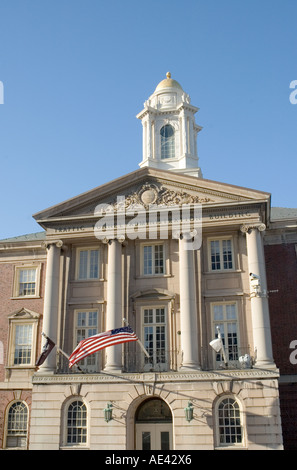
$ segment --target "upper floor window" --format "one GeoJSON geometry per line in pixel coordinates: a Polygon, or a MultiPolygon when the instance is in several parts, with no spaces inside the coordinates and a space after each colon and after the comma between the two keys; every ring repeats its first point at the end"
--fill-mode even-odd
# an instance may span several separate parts
{"type": "Polygon", "coordinates": [[[28,409],[26,404],[20,401],[17,401],[10,406],[8,411],[7,420],[6,446],[6,448],[27,448],[27,440],[28,418],[28,409]]]}
{"type": "Polygon", "coordinates": [[[14,297],[39,297],[39,285],[40,269],[40,265],[36,266],[16,266],[15,271],[13,294],[14,297]]]}
{"type": "MultiPolygon", "coordinates": [[[[76,312],[76,329],[75,334],[76,342],[75,346],[81,341],[92,336],[96,335],[98,332],[98,310],[81,310],[76,312]]],[[[79,362],[79,366],[87,369],[88,372],[92,372],[97,371],[98,353],[89,356],[83,359],[79,362]]]]}
{"type": "Polygon", "coordinates": [[[164,244],[153,244],[151,245],[143,245],[142,250],[143,248],[143,275],[150,275],[165,274],[164,244]]]}
{"type": "MultiPolygon", "coordinates": [[[[221,304],[213,304],[212,308],[213,312],[213,333],[216,338],[217,336],[217,331],[216,327],[219,327],[227,359],[228,362],[237,361],[239,358],[239,340],[238,336],[237,313],[237,307],[236,303],[223,303],[221,304]]],[[[223,361],[222,353],[216,353],[216,362],[218,363],[223,361]]]]}
{"type": "Polygon", "coordinates": [[[210,247],[209,245],[210,253],[210,270],[213,271],[231,270],[234,268],[233,253],[232,238],[226,239],[218,239],[210,240],[210,247]]]}
{"type": "Polygon", "coordinates": [[[161,139],[161,159],[174,158],[175,156],[175,134],[174,129],[170,124],[166,124],[166,125],[162,127],[160,131],[161,139]]]}
{"type": "Polygon", "coordinates": [[[232,397],[228,397],[224,396],[218,401],[216,410],[217,428],[217,436],[218,446],[225,447],[243,445],[243,432],[242,419],[240,407],[237,401],[232,397]]]}
{"type": "Polygon", "coordinates": [[[39,315],[39,314],[33,312],[26,309],[22,309],[9,317],[10,325],[9,343],[8,352],[8,367],[34,367],[36,358],[36,339],[39,315]]]}
{"type": "Polygon", "coordinates": [[[77,279],[81,280],[85,280],[98,279],[99,277],[99,260],[100,254],[98,248],[80,248],[77,252],[77,261],[78,259],[77,267],[77,279]]]}
{"type": "Polygon", "coordinates": [[[166,319],[166,310],[163,306],[158,308],[143,308],[143,337],[145,349],[146,349],[150,356],[149,358],[145,357],[145,369],[149,369],[166,370],[168,366],[167,349],[166,319]]]}

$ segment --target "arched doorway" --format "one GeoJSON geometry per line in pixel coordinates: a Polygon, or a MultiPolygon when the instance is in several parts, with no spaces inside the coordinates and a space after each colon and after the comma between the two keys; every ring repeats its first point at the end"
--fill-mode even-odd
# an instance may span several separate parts
{"type": "Polygon", "coordinates": [[[136,446],[136,450],[168,450],[172,449],[172,414],[170,409],[166,403],[159,398],[151,398],[146,400],[140,405],[136,411],[135,418],[136,446]]]}

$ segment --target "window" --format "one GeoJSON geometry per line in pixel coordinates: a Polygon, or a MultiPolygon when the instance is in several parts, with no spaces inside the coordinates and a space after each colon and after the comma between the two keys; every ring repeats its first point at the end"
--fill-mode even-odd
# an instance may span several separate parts
{"type": "Polygon", "coordinates": [[[10,316],[9,317],[9,343],[7,360],[8,360],[7,367],[18,368],[35,367],[36,354],[37,331],[40,314],[34,312],[24,308],[10,316]]]}
{"type": "Polygon", "coordinates": [[[219,446],[233,446],[238,445],[243,443],[243,435],[242,424],[241,411],[238,402],[232,397],[223,397],[219,402],[217,406],[217,421],[218,443],[219,446]]]}
{"type": "MultiPolygon", "coordinates": [[[[237,361],[239,356],[238,351],[238,347],[237,316],[237,308],[236,303],[227,303],[223,304],[215,304],[212,306],[213,310],[213,330],[216,338],[218,336],[216,327],[220,327],[220,331],[225,350],[227,361],[237,361]]],[[[219,352],[216,356],[216,361],[220,362],[224,361],[222,356],[219,352]]]]}
{"type": "MultiPolygon", "coordinates": [[[[98,333],[98,311],[94,310],[88,311],[83,310],[81,311],[77,311],[76,318],[76,330],[75,332],[76,344],[85,339],[98,333]]],[[[89,372],[93,371],[97,371],[98,354],[92,354],[79,362],[79,367],[85,367],[89,372]]]]}
{"type": "Polygon", "coordinates": [[[32,340],[33,324],[21,324],[15,325],[15,329],[14,352],[14,365],[30,365],[32,361],[32,340]]]}
{"type": "Polygon", "coordinates": [[[9,409],[7,417],[7,429],[6,444],[6,448],[27,448],[27,438],[28,416],[28,409],[26,404],[19,401],[12,404],[9,409]]]}
{"type": "Polygon", "coordinates": [[[89,249],[78,249],[77,255],[78,259],[77,279],[82,280],[99,279],[99,248],[91,248],[89,249]]]}
{"type": "Polygon", "coordinates": [[[81,400],[77,400],[70,403],[68,407],[67,414],[67,435],[66,439],[67,445],[83,445],[87,443],[87,409],[85,404],[81,400]]]}
{"type": "Polygon", "coordinates": [[[24,266],[22,267],[16,266],[15,271],[14,285],[13,294],[14,297],[35,297],[39,296],[39,284],[40,270],[40,266],[24,266]]]}
{"type": "Polygon", "coordinates": [[[145,356],[145,368],[148,370],[152,368],[159,370],[166,370],[168,361],[167,357],[166,322],[166,311],[164,307],[158,308],[143,308],[143,334],[144,346],[150,356],[149,358],[145,356]]]}
{"type": "Polygon", "coordinates": [[[157,244],[153,245],[143,245],[143,275],[150,275],[165,274],[164,253],[164,244],[157,244]]]}
{"type": "Polygon", "coordinates": [[[233,254],[232,239],[217,239],[210,241],[210,267],[211,271],[216,271],[229,270],[233,269],[233,254]]]}
{"type": "Polygon", "coordinates": [[[161,159],[174,158],[175,156],[175,138],[174,129],[171,125],[167,124],[168,125],[163,126],[160,131],[161,139],[161,159]]]}

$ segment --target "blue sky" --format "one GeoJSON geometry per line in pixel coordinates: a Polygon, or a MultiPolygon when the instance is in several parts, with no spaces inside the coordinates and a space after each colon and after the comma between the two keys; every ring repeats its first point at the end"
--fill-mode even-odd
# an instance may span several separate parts
{"type": "Polygon", "coordinates": [[[0,0],[0,79],[4,88],[4,104],[0,104],[0,156],[1,160],[0,211],[0,239],[41,230],[32,214],[137,169],[142,157],[142,125],[135,117],[168,70],[191,97],[191,103],[200,108],[195,121],[204,128],[198,137],[198,150],[203,176],[208,179],[271,192],[273,206],[297,207],[297,106],[290,103],[290,83],[297,78],[297,0],[149,0],[6,0],[0,0]]]}

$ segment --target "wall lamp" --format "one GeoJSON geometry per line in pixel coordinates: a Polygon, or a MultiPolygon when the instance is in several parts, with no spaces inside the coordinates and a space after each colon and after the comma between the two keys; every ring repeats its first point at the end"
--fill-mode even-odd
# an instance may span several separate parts
{"type": "Polygon", "coordinates": [[[106,422],[108,422],[113,419],[112,416],[112,411],[113,407],[112,403],[107,403],[107,407],[103,410],[104,414],[104,418],[106,422]]]}
{"type": "Polygon", "coordinates": [[[194,408],[191,402],[189,400],[188,405],[184,410],[185,412],[185,417],[188,422],[190,422],[193,418],[193,412],[194,408]]]}

